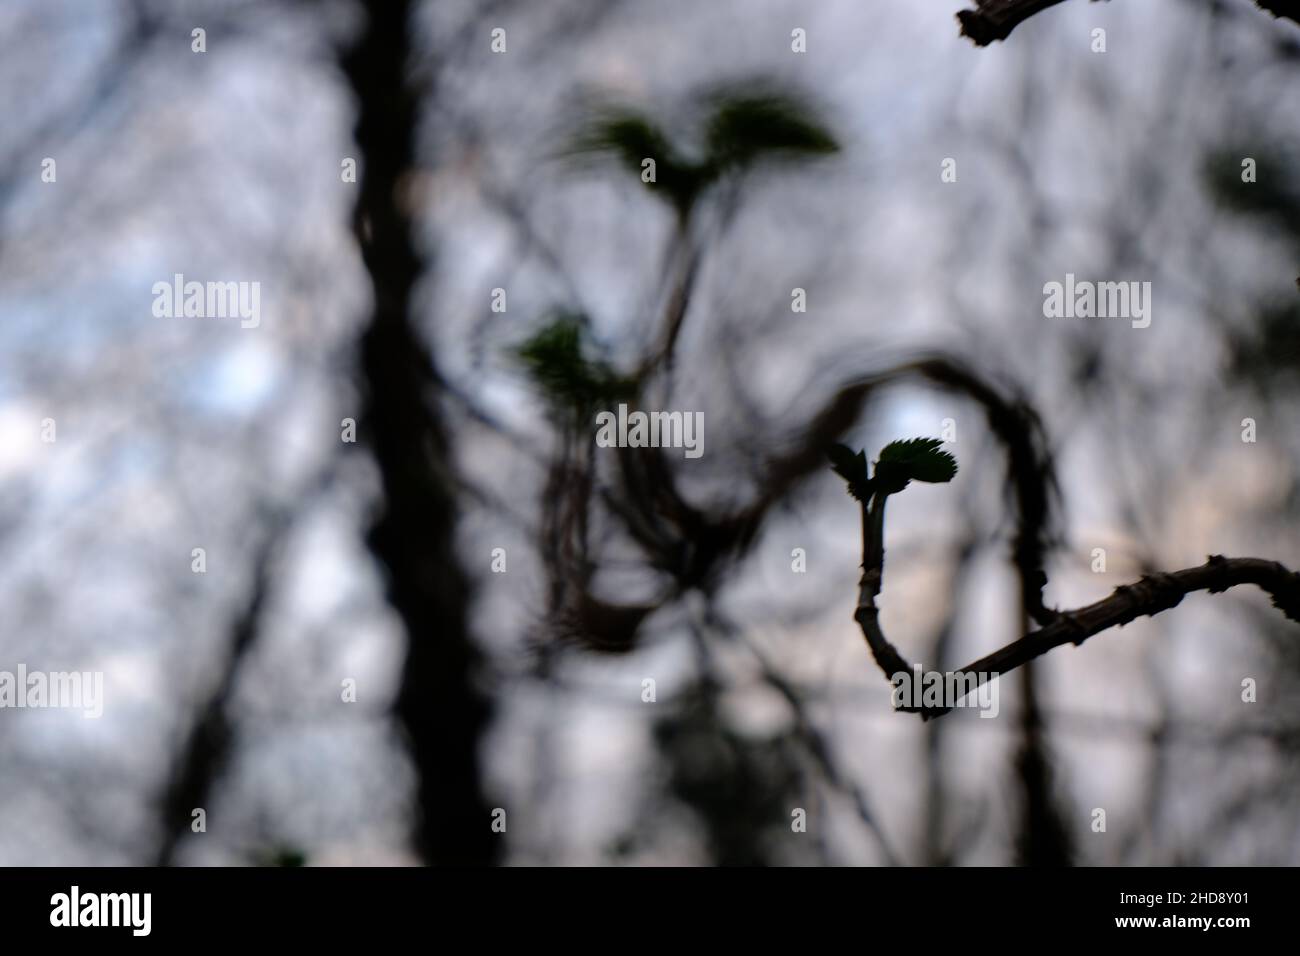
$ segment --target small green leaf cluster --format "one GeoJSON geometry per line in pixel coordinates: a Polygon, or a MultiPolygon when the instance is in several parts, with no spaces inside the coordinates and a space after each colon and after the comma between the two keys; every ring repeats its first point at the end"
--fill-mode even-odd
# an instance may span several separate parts
{"type": "Polygon", "coordinates": [[[555,407],[583,414],[626,398],[634,393],[634,383],[601,360],[588,358],[584,353],[584,320],[575,313],[560,313],[531,337],[516,348],[515,353],[532,379],[541,389],[555,407]]]}
{"type": "Polygon", "coordinates": [[[814,107],[790,92],[759,87],[754,89],[726,88],[716,90],[702,98],[705,111],[702,157],[693,159],[676,146],[658,124],[632,107],[608,107],[597,114],[575,138],[570,152],[613,154],[624,168],[640,177],[645,159],[655,160],[655,180],[645,184],[685,216],[703,192],[726,175],[742,173],[765,161],[810,159],[836,152],[839,144],[818,118],[814,107]]]}
{"type": "Polygon", "coordinates": [[[847,482],[850,494],[856,499],[865,503],[872,494],[887,495],[901,491],[913,480],[931,483],[942,483],[950,481],[956,476],[958,466],[955,457],[942,449],[942,440],[933,438],[916,438],[892,442],[884,447],[874,465],[874,474],[869,475],[865,451],[854,452],[844,445],[834,444],[827,450],[834,472],[847,482]]]}

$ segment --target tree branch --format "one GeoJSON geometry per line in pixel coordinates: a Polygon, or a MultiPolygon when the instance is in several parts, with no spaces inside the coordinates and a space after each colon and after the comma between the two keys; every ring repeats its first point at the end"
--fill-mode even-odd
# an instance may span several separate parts
{"type": "MultiPolygon", "coordinates": [[[[1109,597],[1072,611],[1055,613],[1051,622],[954,672],[957,677],[974,676],[974,688],[1001,674],[1007,673],[1065,643],[1081,644],[1092,635],[1177,606],[1185,595],[1202,589],[1217,594],[1240,584],[1253,584],[1270,595],[1274,606],[1290,619],[1300,623],[1300,575],[1277,562],[1255,558],[1228,558],[1212,554],[1204,565],[1169,573],[1148,574],[1133,584],[1119,586],[1109,597]]],[[[864,552],[858,604],[854,615],[878,665],[890,681],[898,674],[911,674],[914,668],[886,638],[879,624],[876,602],[883,584],[883,539],[884,507],[888,494],[877,491],[862,507],[864,552]]],[[[901,706],[900,711],[920,713],[924,719],[940,716],[951,708],[901,706]]]]}
{"type": "MultiPolygon", "coordinates": [[[[961,25],[961,34],[968,37],[978,46],[986,46],[997,40],[1005,40],[1015,27],[1036,14],[1058,4],[1064,0],[974,0],[977,9],[960,11],[956,15],[961,25]]],[[[1276,18],[1285,18],[1300,23],[1300,0],[1253,0],[1260,9],[1270,13],[1276,18]]]]}
{"type": "Polygon", "coordinates": [[[1255,0],[1256,5],[1262,10],[1270,13],[1276,18],[1286,18],[1300,24],[1300,0],[1255,0]]]}
{"type": "Polygon", "coordinates": [[[1058,494],[1054,465],[1042,424],[1036,412],[1016,390],[999,386],[959,359],[943,354],[930,354],[895,365],[843,386],[823,409],[802,428],[796,449],[769,462],[759,500],[733,519],[732,525],[749,533],[768,509],[807,475],[824,466],[826,446],[837,440],[857,419],[865,402],[881,387],[918,378],[947,391],[965,396],[982,407],[991,432],[1005,451],[1007,482],[1012,491],[1015,527],[1012,545],[1013,558],[1022,582],[1024,610],[1033,621],[1043,626],[1054,619],[1054,612],[1044,607],[1042,591],[1047,579],[1042,569],[1049,538],[1053,537],[1053,504],[1058,494]]]}
{"type": "Polygon", "coordinates": [[[1178,605],[1186,594],[1202,590],[1217,594],[1242,584],[1253,584],[1270,595],[1273,605],[1291,620],[1300,622],[1300,575],[1277,562],[1258,558],[1228,558],[1212,554],[1204,565],[1173,572],[1146,575],[1133,584],[1120,586],[1108,597],[1075,611],[1062,613],[1054,623],[1039,629],[961,669],[962,673],[982,671],[992,675],[1010,671],[1058,646],[1068,643],[1079,645],[1090,636],[1113,627],[1124,625],[1142,616],[1153,616],[1178,605]]]}
{"type": "Polygon", "coordinates": [[[235,734],[228,711],[238,679],[262,632],[264,611],[271,595],[276,565],[299,516],[332,487],[338,459],[331,457],[312,480],[280,506],[263,508],[259,518],[265,530],[252,558],[252,588],[232,627],[230,643],[221,672],[198,707],[197,714],[166,780],[161,800],[162,837],[153,862],[155,866],[174,866],[181,841],[191,832],[193,810],[208,807],[214,787],[227,766],[235,734]]]}
{"type": "Polygon", "coordinates": [[[1063,1],[1061,0],[976,0],[977,10],[961,10],[956,15],[961,25],[961,34],[968,37],[978,46],[986,46],[997,40],[1005,40],[1015,27],[1032,16],[1063,1]]]}

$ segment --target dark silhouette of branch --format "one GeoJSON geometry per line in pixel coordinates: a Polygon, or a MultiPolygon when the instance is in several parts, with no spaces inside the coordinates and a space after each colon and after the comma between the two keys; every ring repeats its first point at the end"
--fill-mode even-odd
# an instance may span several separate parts
{"type": "Polygon", "coordinates": [[[1046,579],[1043,571],[1057,482],[1040,419],[1024,399],[988,380],[952,356],[934,354],[899,363],[845,385],[799,430],[794,447],[769,459],[756,479],[759,491],[751,502],[725,515],[709,514],[690,503],[678,490],[673,467],[659,448],[616,448],[619,484],[603,492],[606,506],[642,550],[650,566],[671,576],[674,587],[651,605],[623,607],[598,603],[586,591],[593,570],[584,544],[592,451],[575,432],[564,439],[572,445],[553,463],[546,500],[552,502],[544,544],[552,572],[552,617],[581,618],[596,604],[589,630],[615,622],[609,639],[582,641],[583,626],[562,629],[595,650],[629,650],[635,646],[638,625],[653,609],[695,588],[707,594],[728,562],[744,556],[769,512],[790,494],[798,484],[824,467],[825,449],[857,420],[865,403],[879,388],[918,378],[971,399],[983,408],[989,427],[1006,452],[1008,483],[1012,490],[1015,529],[1011,553],[1021,579],[1025,613],[1036,623],[1047,624],[1056,617],[1041,598],[1046,579]]]}
{"type": "Polygon", "coordinates": [[[259,523],[265,529],[252,561],[253,574],[251,591],[232,627],[230,645],[219,676],[200,708],[163,791],[161,815],[164,835],[154,858],[157,866],[173,865],[178,845],[191,828],[193,810],[209,806],[211,791],[227,765],[234,734],[227,713],[240,672],[260,636],[264,610],[270,594],[278,558],[298,516],[331,484],[334,472],[332,460],[305,490],[293,496],[292,503],[264,510],[259,523]]]}
{"type": "Polygon", "coordinates": [[[589,329],[588,317],[568,311],[530,344],[533,377],[549,391],[558,425],[557,452],[548,475],[542,546],[549,575],[548,625],[552,636],[603,652],[627,652],[635,647],[641,622],[661,606],[692,589],[709,592],[726,560],[746,549],[766,509],[718,518],[694,506],[679,490],[676,472],[660,448],[619,446],[610,456],[597,455],[589,428],[591,415],[616,399],[636,411],[665,404],[671,394],[674,361],[708,245],[696,226],[702,219],[694,212],[707,195],[720,207],[711,228],[720,235],[734,207],[737,186],[752,167],[830,155],[839,148],[810,103],[796,93],[757,80],[703,92],[696,103],[709,114],[705,125],[706,155],[698,163],[687,159],[657,124],[636,109],[615,105],[595,112],[574,136],[571,156],[610,155],[638,176],[645,158],[657,159],[658,179],[652,180],[653,192],[676,212],[663,259],[662,295],[652,337],[629,376],[618,376],[582,355],[581,338],[589,329]],[[672,579],[649,604],[609,604],[590,592],[596,565],[590,554],[589,530],[597,501],[620,523],[648,566],[672,579]],[[601,460],[614,459],[614,482],[599,481],[601,460]]]}
{"type": "MultiPolygon", "coordinates": [[[[1149,574],[1132,584],[1119,586],[1109,597],[1072,611],[1055,612],[1052,622],[954,672],[957,676],[973,676],[977,686],[1000,674],[1007,673],[1066,643],[1078,645],[1092,635],[1177,606],[1186,594],[1201,590],[1217,593],[1242,584],[1253,584],[1270,594],[1274,606],[1290,619],[1300,623],[1300,575],[1277,562],[1254,558],[1228,558],[1212,554],[1204,565],[1174,572],[1149,574]]],[[[858,604],[854,614],[875,659],[888,679],[914,669],[880,629],[876,602],[883,584],[883,535],[885,503],[889,494],[877,492],[861,503],[864,549],[858,604]]],[[[924,719],[942,715],[951,709],[904,705],[901,710],[920,713],[924,719]]]]}
{"type": "Polygon", "coordinates": [[[692,291],[700,272],[703,256],[703,248],[692,243],[689,234],[689,219],[683,215],[668,264],[669,271],[675,273],[675,278],[670,280],[668,286],[670,290],[665,305],[665,313],[661,320],[659,341],[645,360],[637,374],[638,379],[644,380],[662,365],[671,370],[677,343],[688,311],[692,291]]]}
{"type": "Polygon", "coordinates": [[[368,545],[387,575],[387,596],[403,622],[409,643],[394,710],[406,732],[418,780],[418,810],[413,844],[427,863],[485,864],[497,859],[499,843],[481,787],[478,742],[491,714],[489,704],[476,685],[480,656],[467,632],[465,613],[469,588],[453,547],[456,507],[447,436],[433,401],[439,390],[433,363],[409,316],[410,294],[422,267],[412,241],[410,216],[401,203],[399,185],[414,163],[417,95],[408,80],[412,4],[407,0],[368,0],[365,31],[340,63],[359,103],[356,139],[365,160],[353,224],[373,288],[374,310],[361,340],[360,372],[366,397],[360,427],[382,475],[383,501],[368,537],[368,545]]]}
{"type": "Polygon", "coordinates": [[[1254,0],[1257,6],[1270,13],[1276,18],[1285,18],[1300,23],[1300,3],[1295,0],[1254,0]]]}
{"type": "Polygon", "coordinates": [[[968,37],[978,46],[986,46],[997,40],[1004,40],[1016,26],[1035,14],[1063,2],[1063,0],[976,0],[977,9],[973,10],[963,10],[956,14],[961,26],[961,34],[968,37]]]}
{"type": "MultiPolygon", "coordinates": [[[[976,9],[959,11],[956,15],[961,25],[961,34],[968,37],[978,46],[986,46],[995,41],[1005,40],[1016,27],[1031,17],[1064,1],[1062,0],[975,0],[976,9]]],[[[1300,2],[1296,0],[1255,0],[1256,6],[1278,18],[1285,18],[1300,23],[1300,2]]]]}
{"type": "Polygon", "coordinates": [[[1058,804],[1050,748],[1044,723],[1038,703],[1033,664],[1027,664],[1021,671],[1024,709],[1019,716],[1020,740],[1014,761],[1020,800],[1018,831],[1015,836],[1017,861],[1020,865],[1036,867],[1071,866],[1075,853],[1066,816],[1058,804]]]}
{"type": "Polygon", "coordinates": [[[830,743],[812,718],[802,692],[794,683],[783,676],[754,642],[747,639],[741,630],[730,624],[725,624],[719,615],[711,610],[710,619],[724,628],[724,633],[739,637],[746,648],[759,664],[763,681],[780,694],[790,708],[794,718],[795,729],[805,748],[828,784],[842,793],[851,801],[859,818],[876,839],[888,866],[899,865],[900,861],[892,846],[892,842],[862,790],[839,766],[830,743]]]}
{"type": "Polygon", "coordinates": [[[1202,590],[1218,594],[1234,586],[1253,584],[1270,595],[1273,605],[1289,619],[1300,622],[1300,575],[1275,561],[1255,558],[1228,558],[1212,554],[1203,565],[1174,572],[1146,575],[1133,584],[1120,586],[1108,597],[1076,610],[1060,613],[1056,621],[963,668],[964,673],[985,670],[992,674],[1005,673],[1065,643],[1080,644],[1089,637],[1112,627],[1121,626],[1143,616],[1153,616],[1178,605],[1186,594],[1202,590]]]}
{"type": "Polygon", "coordinates": [[[138,0],[123,7],[120,34],[113,49],[97,72],[92,85],[95,95],[76,100],[69,109],[43,113],[40,124],[26,133],[21,142],[6,143],[0,154],[0,223],[19,192],[17,188],[42,156],[51,154],[91,128],[99,115],[111,112],[111,107],[140,72],[142,64],[148,64],[154,44],[165,37],[164,25],[149,7],[138,0]]]}
{"type": "Polygon", "coordinates": [[[1054,467],[1039,416],[1023,398],[997,386],[954,357],[937,354],[902,362],[843,386],[800,432],[794,448],[769,462],[761,484],[763,493],[759,500],[727,523],[752,537],[753,527],[765,512],[805,477],[824,468],[826,448],[857,421],[864,403],[881,387],[916,378],[970,398],[983,408],[989,427],[1007,454],[1007,481],[1012,490],[1015,530],[1012,545],[1013,558],[1021,579],[1025,612],[1036,623],[1047,624],[1054,614],[1043,605],[1042,590],[1047,581],[1042,569],[1053,517],[1052,503],[1057,490],[1054,467]]]}
{"type": "Polygon", "coordinates": [[[275,529],[266,533],[254,559],[253,588],[243,609],[232,629],[230,649],[218,681],[201,707],[166,786],[162,803],[163,838],[155,857],[156,866],[172,866],[179,843],[190,830],[194,809],[207,807],[212,787],[227,765],[233,733],[226,711],[242,666],[258,636],[262,614],[270,589],[273,559],[280,546],[281,530],[275,529]]]}

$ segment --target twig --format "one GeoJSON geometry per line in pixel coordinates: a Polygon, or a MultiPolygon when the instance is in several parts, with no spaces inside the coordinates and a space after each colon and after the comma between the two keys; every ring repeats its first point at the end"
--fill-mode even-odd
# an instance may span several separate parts
{"type": "Polygon", "coordinates": [[[1262,10],[1270,13],[1276,18],[1285,18],[1300,23],[1300,0],[1255,0],[1256,5],[1262,10]]]}
{"type": "MultiPolygon", "coordinates": [[[[976,9],[959,11],[956,15],[961,25],[961,34],[968,37],[978,46],[986,46],[997,40],[1005,40],[1015,27],[1036,14],[1058,4],[1064,0],[975,0],[976,9]]],[[[1285,18],[1300,23],[1300,0],[1255,0],[1256,6],[1278,18],[1285,18]]]]}
{"type": "Polygon", "coordinates": [[[1059,4],[1063,0],[976,0],[976,10],[961,10],[956,16],[960,22],[962,35],[969,37],[977,46],[986,46],[997,40],[1005,40],[1015,27],[1037,13],[1059,4]]]}
{"type": "MultiPolygon", "coordinates": [[[[1055,613],[1052,622],[954,672],[957,677],[974,676],[974,688],[1001,674],[1007,673],[1067,642],[1077,646],[1096,633],[1131,622],[1141,616],[1153,616],[1178,605],[1186,594],[1203,589],[1215,594],[1241,584],[1254,584],[1271,595],[1274,606],[1290,619],[1300,623],[1300,575],[1277,562],[1255,558],[1228,558],[1212,554],[1204,565],[1169,573],[1148,574],[1133,584],[1119,586],[1109,597],[1073,611],[1055,613]]],[[[887,679],[912,672],[912,666],[887,639],[879,625],[876,603],[883,583],[883,526],[886,495],[877,491],[863,508],[864,542],[863,571],[855,617],[874,656],[887,679]]],[[[898,709],[922,714],[923,719],[942,715],[952,708],[905,706],[898,709]]]]}
{"type": "Polygon", "coordinates": [[[285,504],[264,508],[259,521],[265,529],[253,555],[252,585],[247,599],[231,629],[230,646],[217,679],[204,698],[167,779],[161,801],[163,836],[153,858],[157,867],[174,865],[180,842],[189,833],[193,811],[208,804],[215,785],[226,768],[234,740],[234,729],[227,711],[234,694],[237,681],[262,632],[264,611],[271,595],[277,563],[298,518],[320,496],[329,491],[335,478],[338,458],[335,454],[324,464],[316,476],[285,504]]]}

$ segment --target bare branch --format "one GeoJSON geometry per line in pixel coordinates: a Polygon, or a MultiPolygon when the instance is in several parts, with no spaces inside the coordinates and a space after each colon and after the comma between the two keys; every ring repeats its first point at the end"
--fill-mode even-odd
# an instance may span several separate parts
{"type": "Polygon", "coordinates": [[[977,46],[986,46],[997,40],[1005,40],[1015,27],[1030,17],[1063,1],[1061,0],[976,0],[977,10],[961,10],[956,16],[960,22],[962,35],[969,37],[977,46]]]}
{"type": "Polygon", "coordinates": [[[1255,0],[1256,5],[1263,10],[1270,13],[1276,18],[1286,18],[1300,24],[1300,0],[1255,0]]]}
{"type": "MultiPolygon", "coordinates": [[[[997,40],[1005,40],[1015,27],[1036,14],[1058,4],[1064,0],[975,0],[976,9],[959,11],[956,15],[961,25],[961,34],[968,37],[978,46],[986,46],[997,40]]],[[[1255,4],[1262,10],[1270,13],[1276,18],[1285,18],[1300,23],[1300,0],[1255,0],[1255,4]]]]}
{"type": "MultiPolygon", "coordinates": [[[[954,672],[958,677],[973,676],[977,686],[996,676],[1007,673],[1065,643],[1079,645],[1090,636],[1145,616],[1153,616],[1178,605],[1186,594],[1201,590],[1218,593],[1242,584],[1253,584],[1271,595],[1273,605],[1289,618],[1300,623],[1300,575],[1275,561],[1253,558],[1228,558],[1212,554],[1204,565],[1174,572],[1145,575],[1136,583],[1118,587],[1109,597],[1082,608],[1057,614],[1053,622],[954,672]]],[[[886,638],[879,625],[876,601],[883,579],[883,521],[885,496],[875,495],[869,507],[863,507],[864,537],[863,575],[855,617],[874,656],[887,679],[914,669],[886,638]]],[[[907,706],[898,709],[920,713],[924,719],[939,716],[951,709],[907,706]]]]}
{"type": "Polygon", "coordinates": [[[1088,637],[1113,627],[1124,625],[1142,616],[1153,616],[1178,605],[1186,594],[1202,590],[1219,593],[1241,584],[1253,584],[1270,595],[1273,605],[1291,620],[1300,622],[1300,575],[1275,561],[1255,558],[1228,558],[1212,554],[1204,565],[1169,573],[1150,574],[1131,585],[1121,585],[1108,597],[1078,610],[1062,613],[1054,623],[1039,629],[963,668],[962,672],[1006,673],[1064,643],[1082,644],[1088,637]]]}
{"type": "Polygon", "coordinates": [[[264,507],[259,522],[265,529],[253,556],[252,588],[232,627],[230,643],[220,674],[197,709],[197,714],[172,767],[161,800],[163,835],[154,859],[157,866],[174,865],[180,843],[190,829],[194,809],[206,806],[218,781],[227,766],[234,739],[234,730],[228,712],[238,679],[262,632],[264,612],[272,591],[278,561],[298,518],[332,487],[338,460],[332,456],[309,483],[282,505],[264,507]]]}

